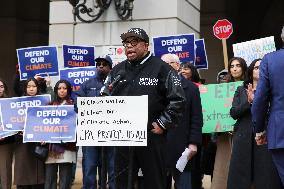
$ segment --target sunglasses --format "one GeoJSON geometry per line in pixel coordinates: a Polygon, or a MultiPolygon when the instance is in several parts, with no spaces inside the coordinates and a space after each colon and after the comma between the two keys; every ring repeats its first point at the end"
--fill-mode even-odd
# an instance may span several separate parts
{"type": "Polygon", "coordinates": [[[102,66],[101,65],[105,67],[105,66],[109,66],[108,65],[106,62],[97,62],[96,65],[96,67],[102,66]]]}

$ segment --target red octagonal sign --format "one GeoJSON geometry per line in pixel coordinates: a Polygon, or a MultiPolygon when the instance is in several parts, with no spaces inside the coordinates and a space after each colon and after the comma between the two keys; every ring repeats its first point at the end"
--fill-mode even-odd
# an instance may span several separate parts
{"type": "Polygon", "coordinates": [[[226,19],[221,19],[223,20],[218,20],[213,27],[213,31],[215,36],[219,39],[228,39],[233,32],[233,30],[232,23],[230,22],[226,19]]]}

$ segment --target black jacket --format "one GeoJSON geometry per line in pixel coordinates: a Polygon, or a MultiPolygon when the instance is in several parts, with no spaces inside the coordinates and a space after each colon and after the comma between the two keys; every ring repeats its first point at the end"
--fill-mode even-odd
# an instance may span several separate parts
{"type": "Polygon", "coordinates": [[[106,80],[105,85],[105,90],[109,90],[108,85],[119,78],[119,81],[113,84],[112,91],[107,92],[114,96],[133,96],[148,95],[148,130],[152,129],[152,122],[157,122],[161,128],[166,129],[175,126],[182,115],[184,107],[185,98],[183,89],[181,85],[179,77],[173,69],[159,58],[153,56],[148,53],[141,61],[133,63],[128,62],[127,60],[122,62],[113,68],[106,80]]]}
{"type": "MultiPolygon", "coordinates": [[[[200,97],[200,93],[198,87],[190,81],[181,76],[181,82],[186,96],[186,100],[185,109],[182,117],[177,128],[169,129],[167,135],[166,166],[169,168],[175,168],[176,163],[179,158],[184,150],[191,144],[201,145],[202,141],[202,133],[203,119],[201,101],[200,97]]],[[[193,158],[186,167],[186,170],[188,170],[190,165],[194,165],[195,158],[193,158]]]]}
{"type": "Polygon", "coordinates": [[[278,174],[272,160],[271,154],[268,152],[267,144],[259,146],[256,145],[254,138],[253,126],[252,121],[250,104],[248,102],[247,98],[247,93],[246,89],[242,85],[236,90],[230,111],[230,115],[237,121],[234,127],[233,144],[229,171],[228,175],[227,188],[230,189],[245,189],[250,188],[251,184],[254,184],[255,188],[260,189],[277,189],[281,188],[278,174]]]}

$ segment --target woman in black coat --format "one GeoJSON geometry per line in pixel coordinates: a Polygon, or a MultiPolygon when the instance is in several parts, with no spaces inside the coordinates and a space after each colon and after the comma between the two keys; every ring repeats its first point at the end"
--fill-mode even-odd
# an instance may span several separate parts
{"type": "Polygon", "coordinates": [[[272,157],[267,148],[267,145],[257,146],[254,139],[253,127],[251,113],[251,105],[259,76],[259,69],[260,59],[256,59],[251,64],[248,69],[246,78],[243,86],[238,87],[235,93],[230,114],[233,119],[237,120],[234,128],[233,145],[228,178],[227,189],[250,189],[253,185],[255,189],[281,189],[280,180],[275,167],[272,161],[272,157]]]}

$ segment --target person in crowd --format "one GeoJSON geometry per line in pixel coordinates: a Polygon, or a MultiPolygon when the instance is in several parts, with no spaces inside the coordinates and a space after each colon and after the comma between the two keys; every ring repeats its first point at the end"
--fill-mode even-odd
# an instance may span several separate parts
{"type": "Polygon", "coordinates": [[[49,75],[46,76],[48,77],[42,77],[39,75],[35,75],[34,78],[38,81],[39,87],[39,93],[42,94],[50,94],[51,96],[52,101],[54,98],[54,92],[51,85],[51,79],[49,75]]]}
{"type": "Polygon", "coordinates": [[[15,73],[13,83],[13,88],[14,92],[17,97],[23,96],[24,92],[23,88],[25,81],[21,81],[20,79],[19,64],[16,64],[15,69],[15,73]]]}
{"type": "Polygon", "coordinates": [[[218,84],[222,83],[226,83],[228,79],[227,80],[228,74],[228,70],[224,69],[220,71],[217,75],[217,79],[216,80],[218,84]]]}
{"type": "MultiPolygon", "coordinates": [[[[44,189],[44,183],[45,179],[44,174],[45,171],[44,162],[40,160],[32,153],[32,149],[34,149],[37,143],[23,143],[22,132],[16,135],[15,150],[15,154],[14,177],[14,182],[17,186],[17,189],[44,189]]],[[[37,81],[35,78],[31,78],[26,80],[23,87],[25,96],[35,96],[39,94],[39,86],[37,81]]]]}
{"type": "Polygon", "coordinates": [[[272,161],[271,154],[268,152],[267,145],[257,146],[254,139],[254,135],[251,114],[251,105],[257,85],[259,77],[259,68],[261,59],[257,59],[252,62],[248,68],[246,78],[243,85],[238,87],[235,93],[230,112],[230,116],[237,121],[234,127],[233,146],[228,177],[227,189],[250,189],[252,185],[256,189],[280,189],[281,187],[279,176],[277,175],[277,171],[272,161]]]}
{"type": "MultiPolygon", "coordinates": [[[[96,64],[97,74],[95,78],[91,78],[83,83],[78,93],[78,97],[93,97],[100,96],[100,89],[104,86],[104,82],[107,76],[112,68],[112,59],[108,56],[103,57],[95,58],[96,64]]],[[[83,189],[97,189],[97,170],[100,162],[101,156],[101,147],[93,146],[86,146],[82,147],[83,157],[83,189]]],[[[114,168],[114,147],[104,147],[104,151],[107,162],[108,182],[109,189],[115,189],[114,168]]]]}
{"type": "MultiPolygon", "coordinates": [[[[284,50],[282,47],[280,50],[267,54],[264,56],[260,65],[260,76],[255,95],[253,101],[252,110],[253,122],[255,126],[255,130],[256,134],[255,138],[257,145],[262,145],[268,142],[268,148],[272,154],[272,158],[282,182],[283,187],[284,185],[284,129],[283,125],[284,119],[283,111],[284,113],[284,108],[283,104],[284,100],[284,86],[281,81],[284,67],[284,50]],[[266,127],[266,120],[269,120],[266,127]]],[[[283,43],[284,41],[284,28],[283,26],[281,36],[283,43]]]]}
{"type": "MultiPolygon", "coordinates": [[[[195,162],[191,160],[197,152],[197,145],[201,145],[202,141],[202,132],[203,120],[201,103],[200,94],[198,87],[189,80],[188,80],[181,75],[180,76],[182,86],[184,90],[186,99],[185,110],[183,111],[183,115],[177,127],[169,130],[167,134],[166,155],[166,166],[170,169],[170,173],[173,177],[175,181],[175,189],[192,189],[191,176],[191,172],[190,167],[194,166],[195,162]],[[176,169],[176,164],[179,158],[185,149],[187,147],[190,151],[188,158],[190,160],[185,169],[182,173],[176,169]]],[[[180,68],[180,61],[177,55],[173,54],[166,54],[161,57],[161,59],[173,67],[172,68],[178,72],[179,72],[180,68]]],[[[170,182],[167,183],[171,183],[172,178],[169,176],[170,182]]],[[[171,189],[171,184],[167,187],[171,189]]]]}
{"type": "MultiPolygon", "coordinates": [[[[178,75],[171,67],[159,58],[152,56],[148,50],[149,46],[149,38],[146,32],[140,28],[131,28],[125,33],[121,34],[121,37],[127,59],[114,67],[107,78],[103,92],[115,96],[133,96],[148,95],[148,130],[147,139],[148,145],[145,147],[117,147],[115,161],[116,183],[117,189],[127,189],[128,173],[133,171],[133,177],[137,177],[138,169],[140,166],[144,177],[144,188],[151,189],[164,189],[166,186],[166,176],[164,150],[166,142],[166,131],[172,127],[176,126],[179,119],[181,118],[184,107],[185,99],[184,92],[178,75]],[[133,159],[133,170],[128,170],[128,168],[129,156],[133,159]],[[112,83],[119,78],[118,82],[112,83]]],[[[129,185],[133,183],[131,178],[129,185]]]]}
{"type": "MultiPolygon", "coordinates": [[[[33,77],[37,80],[39,87],[39,94],[50,94],[52,99],[54,98],[53,94],[53,90],[51,86],[51,79],[49,75],[46,77],[41,77],[41,76],[37,74],[33,77]]],[[[20,79],[19,66],[17,63],[16,68],[16,72],[13,83],[13,87],[15,95],[19,97],[24,95],[24,88],[23,88],[25,81],[23,80],[21,81],[20,79]]]]}
{"type": "MultiPolygon", "coordinates": [[[[202,187],[202,181],[203,175],[201,169],[201,163],[203,147],[206,138],[208,138],[208,136],[204,134],[202,136],[202,144],[200,145],[198,145],[198,149],[197,153],[194,158],[194,167],[193,165],[191,171],[192,189],[201,189],[202,187]]],[[[180,72],[183,77],[191,81],[198,87],[201,85],[202,85],[202,81],[198,72],[196,68],[192,63],[188,62],[183,62],[182,64],[181,62],[180,72]]]]}
{"type": "MultiPolygon", "coordinates": [[[[12,166],[13,154],[13,150],[14,136],[7,136],[9,137],[1,138],[0,136],[0,178],[1,182],[0,185],[2,189],[11,189],[12,183],[12,166]]],[[[0,79],[0,98],[5,98],[9,97],[9,93],[8,88],[5,81],[2,79],[0,79]]]]}
{"type": "Polygon", "coordinates": [[[195,66],[189,62],[183,62],[182,64],[181,62],[181,67],[180,72],[186,79],[191,81],[198,86],[201,84],[201,79],[199,74],[195,66]]]}
{"type": "MultiPolygon", "coordinates": [[[[75,164],[76,158],[76,143],[53,143],[51,144],[47,144],[49,150],[47,159],[45,162],[46,166],[45,179],[45,189],[57,189],[57,175],[59,171],[59,189],[71,189],[72,179],[71,175],[72,171],[72,166],[74,162],[75,164]]],[[[49,104],[54,105],[73,105],[74,103],[71,97],[72,89],[71,85],[68,81],[64,80],[59,80],[55,85],[54,89],[54,93],[55,99],[49,104]]]]}
{"type": "MultiPolygon", "coordinates": [[[[227,188],[227,184],[228,174],[230,162],[232,147],[232,134],[229,132],[225,132],[227,133],[222,133],[218,135],[217,142],[217,148],[214,167],[213,176],[211,187],[211,189],[225,189],[227,188]]],[[[244,80],[247,69],[247,65],[245,60],[239,57],[234,57],[229,60],[228,69],[229,67],[228,74],[222,79],[226,79],[226,82],[231,82],[242,81],[244,80]]]]}

